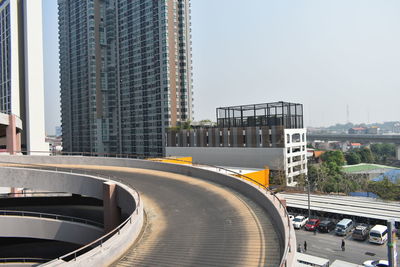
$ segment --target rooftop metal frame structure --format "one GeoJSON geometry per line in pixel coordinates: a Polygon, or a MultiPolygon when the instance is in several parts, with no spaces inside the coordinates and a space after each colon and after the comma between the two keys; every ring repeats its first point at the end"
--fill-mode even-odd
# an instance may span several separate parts
{"type": "Polygon", "coordinates": [[[280,101],[278,102],[255,104],[225,107],[220,107],[216,109],[216,114],[218,127],[224,128],[237,127],[272,126],[284,126],[284,128],[304,128],[303,119],[303,105],[298,103],[292,103],[280,101]]]}

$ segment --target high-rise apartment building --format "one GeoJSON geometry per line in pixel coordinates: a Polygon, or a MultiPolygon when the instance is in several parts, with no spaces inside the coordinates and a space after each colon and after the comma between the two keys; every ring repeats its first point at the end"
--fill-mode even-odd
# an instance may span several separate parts
{"type": "Polygon", "coordinates": [[[42,17],[42,0],[0,0],[0,113],[7,114],[11,114],[19,117],[22,124],[22,131],[21,142],[23,150],[34,151],[48,151],[48,146],[45,142],[44,103],[43,60],[42,17]]]}
{"type": "Polygon", "coordinates": [[[189,0],[58,0],[59,8],[59,24],[62,126],[63,146],[64,151],[72,151],[103,153],[118,153],[156,156],[164,153],[166,128],[192,119],[192,89],[189,0]]]}

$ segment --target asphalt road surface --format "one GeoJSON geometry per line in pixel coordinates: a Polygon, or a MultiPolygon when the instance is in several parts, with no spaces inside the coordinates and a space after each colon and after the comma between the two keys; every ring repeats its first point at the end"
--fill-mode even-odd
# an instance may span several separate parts
{"type": "Polygon", "coordinates": [[[227,188],[185,176],[168,173],[140,170],[130,173],[113,172],[112,174],[133,185],[144,195],[145,209],[148,220],[147,228],[139,244],[118,262],[117,266],[260,266],[278,266],[280,259],[279,241],[268,216],[261,208],[245,197],[227,188]]]}
{"type": "MultiPolygon", "coordinates": [[[[317,233],[315,236],[313,232],[304,231],[305,229],[296,230],[297,243],[302,245],[302,249],[304,249],[303,245],[305,240],[307,243],[307,251],[304,253],[329,259],[331,263],[337,259],[362,265],[363,262],[367,260],[383,259],[387,259],[387,248],[386,244],[382,245],[378,245],[370,243],[367,241],[358,241],[352,239],[351,235],[345,236],[345,251],[341,251],[341,242],[343,237],[335,235],[333,230],[331,233],[317,233]]],[[[397,246],[398,256],[399,254],[399,246],[397,246]]]]}

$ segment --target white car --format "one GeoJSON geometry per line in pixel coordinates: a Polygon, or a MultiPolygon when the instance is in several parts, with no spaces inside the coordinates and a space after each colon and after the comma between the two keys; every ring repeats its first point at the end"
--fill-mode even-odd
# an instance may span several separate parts
{"type": "Polygon", "coordinates": [[[386,260],[368,260],[363,263],[363,266],[370,267],[389,267],[389,262],[386,260]]]}
{"type": "Polygon", "coordinates": [[[299,229],[303,227],[306,223],[308,220],[308,218],[304,216],[299,216],[301,215],[297,216],[293,219],[293,226],[295,229],[299,229]]]}

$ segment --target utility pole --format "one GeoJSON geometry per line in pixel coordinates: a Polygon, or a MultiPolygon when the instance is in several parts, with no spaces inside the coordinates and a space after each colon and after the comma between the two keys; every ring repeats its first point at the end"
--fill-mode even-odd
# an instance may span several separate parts
{"type": "Polygon", "coordinates": [[[391,221],[387,221],[388,233],[388,239],[387,243],[388,251],[388,255],[389,267],[397,267],[397,261],[396,242],[396,236],[395,238],[396,231],[395,224],[394,220],[389,220],[391,221]]]}
{"type": "Polygon", "coordinates": [[[310,182],[308,176],[307,177],[307,183],[308,199],[308,217],[309,221],[311,219],[311,215],[310,202],[310,182]]]}

